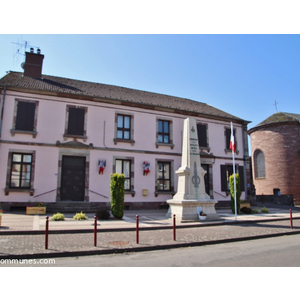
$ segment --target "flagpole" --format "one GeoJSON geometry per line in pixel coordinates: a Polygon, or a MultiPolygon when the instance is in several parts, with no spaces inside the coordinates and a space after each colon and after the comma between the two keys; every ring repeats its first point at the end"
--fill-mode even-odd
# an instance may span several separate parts
{"type": "Polygon", "coordinates": [[[234,184],[234,196],[235,212],[235,219],[237,222],[237,209],[236,192],[236,184],[235,167],[235,159],[234,155],[235,151],[234,139],[233,132],[233,125],[231,121],[231,139],[233,139],[232,143],[233,147],[232,151],[233,165],[234,184]]]}

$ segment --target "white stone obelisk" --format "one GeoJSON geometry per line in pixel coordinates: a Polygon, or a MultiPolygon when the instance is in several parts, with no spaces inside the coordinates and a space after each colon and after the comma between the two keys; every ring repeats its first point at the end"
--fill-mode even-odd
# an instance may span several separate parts
{"type": "Polygon", "coordinates": [[[183,139],[181,167],[175,172],[178,176],[178,185],[177,192],[171,200],[167,200],[167,202],[170,206],[167,216],[171,217],[175,214],[177,220],[184,222],[195,221],[199,220],[198,216],[199,206],[207,215],[207,219],[217,219],[219,218],[215,210],[214,205],[218,202],[209,198],[211,197],[205,193],[204,177],[205,172],[201,166],[200,154],[198,141],[197,126],[195,118],[188,118],[184,120],[183,139]]]}

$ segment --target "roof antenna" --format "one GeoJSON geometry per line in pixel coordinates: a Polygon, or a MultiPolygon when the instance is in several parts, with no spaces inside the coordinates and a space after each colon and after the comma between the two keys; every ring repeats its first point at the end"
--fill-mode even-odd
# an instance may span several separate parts
{"type": "Polygon", "coordinates": [[[23,42],[25,43],[16,43],[12,42],[12,43],[17,45],[19,46],[15,54],[14,53],[14,58],[18,53],[18,55],[22,55],[25,56],[25,52],[28,45],[28,42],[26,41],[23,42]],[[24,46],[24,54],[19,51],[21,51],[24,46]]]}
{"type": "Polygon", "coordinates": [[[39,49],[39,47],[33,46],[30,45],[28,41],[24,41],[24,43],[21,39],[21,43],[17,43],[13,42],[11,43],[18,45],[18,47],[16,53],[13,55],[14,59],[17,54],[20,55],[25,56],[25,53],[28,47],[29,48],[31,49],[35,48],[39,49]],[[24,47],[24,53],[22,50],[24,47]]]}
{"type": "Polygon", "coordinates": [[[279,102],[276,102],[276,99],[275,102],[274,107],[275,105],[276,112],[278,112],[277,108],[277,104],[279,104],[279,102]]]}
{"type": "Polygon", "coordinates": [[[11,42],[14,44],[18,45],[19,47],[14,55],[14,56],[18,54],[25,56],[26,49],[29,48],[31,49],[32,47],[32,49],[35,48],[36,48],[38,52],[40,47],[30,45],[28,41],[24,41],[23,43],[21,42],[22,43],[17,43],[11,42]],[[20,51],[21,51],[24,46],[24,53],[20,53],[20,51]]]}

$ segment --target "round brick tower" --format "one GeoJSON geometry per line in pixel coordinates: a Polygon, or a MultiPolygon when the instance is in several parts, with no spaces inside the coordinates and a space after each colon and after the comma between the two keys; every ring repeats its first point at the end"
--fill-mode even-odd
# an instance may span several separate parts
{"type": "Polygon", "coordinates": [[[293,194],[295,204],[300,205],[300,114],[282,113],[278,112],[271,116],[261,123],[248,131],[251,139],[252,159],[253,179],[257,195],[272,195],[275,189],[280,189],[281,194],[293,194]]]}

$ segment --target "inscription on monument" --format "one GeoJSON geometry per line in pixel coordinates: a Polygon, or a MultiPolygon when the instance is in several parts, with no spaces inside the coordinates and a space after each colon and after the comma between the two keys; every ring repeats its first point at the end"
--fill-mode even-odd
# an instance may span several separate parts
{"type": "Polygon", "coordinates": [[[192,138],[190,138],[190,154],[193,155],[199,155],[199,152],[198,139],[192,138]]]}

